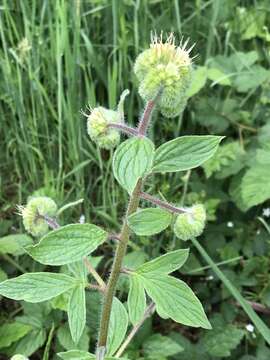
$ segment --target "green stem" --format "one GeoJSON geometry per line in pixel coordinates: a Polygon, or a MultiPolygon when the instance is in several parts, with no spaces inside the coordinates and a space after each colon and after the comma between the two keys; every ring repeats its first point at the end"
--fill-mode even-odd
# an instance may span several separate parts
{"type": "Polygon", "coordinates": [[[120,236],[120,240],[117,247],[113,265],[110,277],[106,288],[105,295],[100,324],[100,330],[98,344],[98,348],[105,348],[106,346],[108,334],[109,323],[112,305],[113,299],[115,292],[116,285],[120,274],[123,259],[125,255],[129,239],[130,231],[127,222],[127,217],[131,214],[136,211],[139,204],[140,199],[140,195],[142,188],[142,180],[140,179],[137,184],[133,192],[128,206],[127,213],[125,218],[120,236]]]}
{"type": "Polygon", "coordinates": [[[270,330],[267,326],[256,313],[251,306],[241,294],[234,286],[224,274],[213,261],[204,249],[196,239],[192,237],[191,241],[197,249],[201,255],[210,266],[215,273],[224,284],[244,310],[268,344],[270,344],[270,330]]]}

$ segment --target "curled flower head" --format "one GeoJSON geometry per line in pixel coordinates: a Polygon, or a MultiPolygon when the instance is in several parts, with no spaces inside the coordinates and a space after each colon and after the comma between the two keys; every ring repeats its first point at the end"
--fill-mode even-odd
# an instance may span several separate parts
{"type": "Polygon", "coordinates": [[[159,36],[152,36],[152,40],[150,48],[144,51],[137,57],[134,68],[135,73],[139,81],[139,92],[143,99],[147,101],[152,100],[160,94],[158,98],[158,105],[162,114],[167,117],[172,117],[181,113],[186,105],[187,97],[187,90],[191,82],[192,62],[190,55],[193,46],[187,49],[188,40],[184,44],[181,40],[179,47],[175,43],[175,38],[172,33],[168,36],[166,41],[163,41],[162,34],[159,36]]]}
{"type": "Polygon", "coordinates": [[[186,208],[187,212],[178,215],[175,222],[174,227],[174,232],[177,237],[185,241],[197,236],[201,235],[204,229],[206,221],[206,212],[204,206],[200,204],[197,204],[187,209],[186,208]]]}
{"type": "Polygon", "coordinates": [[[22,217],[24,226],[27,232],[31,233],[34,236],[41,236],[47,233],[49,229],[48,222],[47,224],[46,217],[55,217],[57,210],[57,206],[55,202],[51,198],[44,196],[37,197],[31,197],[29,201],[27,202],[26,206],[18,206],[19,213],[22,217]]]}

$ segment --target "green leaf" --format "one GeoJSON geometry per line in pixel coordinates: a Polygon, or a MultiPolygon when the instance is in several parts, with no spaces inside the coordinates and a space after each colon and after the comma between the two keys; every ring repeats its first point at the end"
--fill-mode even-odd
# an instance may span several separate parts
{"type": "Polygon", "coordinates": [[[23,324],[19,322],[15,322],[11,323],[7,323],[1,326],[0,327],[0,348],[9,347],[12,343],[17,341],[21,338],[25,336],[32,328],[31,326],[23,324]]]}
{"type": "Polygon", "coordinates": [[[148,208],[137,211],[128,217],[128,224],[131,229],[138,235],[143,236],[147,236],[159,233],[165,229],[169,226],[172,220],[172,214],[169,212],[159,208],[148,208]]]}
{"type": "Polygon", "coordinates": [[[214,331],[206,333],[203,339],[203,343],[207,351],[211,356],[216,357],[227,357],[231,355],[231,350],[235,349],[241,341],[245,333],[246,332],[240,329],[231,324],[220,327],[214,327],[214,331]]]}
{"type": "Polygon", "coordinates": [[[75,344],[77,344],[82,334],[85,327],[86,319],[86,312],[85,293],[85,289],[83,284],[79,284],[79,285],[73,288],[70,296],[68,308],[68,319],[71,335],[73,340],[75,344]]]}
{"type": "Polygon", "coordinates": [[[8,254],[12,254],[17,256],[22,254],[26,251],[22,248],[33,243],[33,241],[30,236],[23,234],[13,234],[15,235],[10,235],[3,237],[0,238],[0,253],[8,254]]]}
{"type": "Polygon", "coordinates": [[[139,178],[143,177],[148,174],[152,167],[154,154],[154,145],[149,139],[145,138],[134,137],[123,142],[117,149],[114,154],[113,161],[113,169],[114,175],[120,185],[130,193],[132,193],[134,189],[139,178]]]}
{"type": "Polygon", "coordinates": [[[209,68],[207,72],[207,76],[210,80],[214,81],[214,84],[217,84],[225,86],[227,85],[230,86],[231,84],[230,75],[223,72],[219,69],[215,68],[209,68]]]}
{"type": "Polygon", "coordinates": [[[26,248],[27,253],[37,261],[43,264],[50,265],[62,265],[74,262],[79,260],[91,253],[101,244],[107,239],[107,233],[98,226],[91,224],[71,224],[48,233],[48,234],[43,237],[38,244],[26,248]]]}
{"type": "Polygon", "coordinates": [[[70,351],[57,353],[57,354],[61,359],[66,360],[84,360],[95,359],[95,355],[89,353],[85,351],[75,350],[68,350],[70,351]]]}
{"type": "Polygon", "coordinates": [[[270,184],[269,180],[270,176],[270,170],[269,166],[259,165],[255,165],[246,172],[242,180],[240,188],[241,190],[241,198],[244,204],[246,209],[264,202],[270,198],[270,184]]]}
{"type": "Polygon", "coordinates": [[[133,325],[137,324],[143,317],[146,307],[146,297],[145,293],[142,279],[135,274],[133,274],[129,277],[130,285],[128,296],[128,311],[130,320],[133,325]]]}
{"type": "Polygon", "coordinates": [[[188,285],[182,281],[171,276],[152,273],[142,275],[145,289],[149,296],[155,303],[157,307],[157,311],[160,316],[165,315],[177,322],[186,325],[196,327],[201,327],[207,329],[211,329],[211,326],[207,318],[200,302],[188,285]]]}
{"type": "Polygon", "coordinates": [[[167,142],[159,147],[156,151],[155,155],[153,171],[156,172],[173,172],[182,171],[194,168],[200,165],[210,158],[216,151],[220,142],[224,138],[220,136],[213,136],[209,135],[203,136],[195,136],[183,136],[167,142]]]}
{"type": "Polygon", "coordinates": [[[5,280],[4,282],[0,283],[0,295],[10,298],[14,300],[23,300],[34,303],[41,302],[52,298],[74,287],[78,282],[78,280],[64,274],[54,273],[39,272],[35,273],[27,273],[12,279],[5,280]]]}
{"type": "Polygon", "coordinates": [[[34,353],[41,347],[43,346],[46,340],[46,331],[43,329],[35,329],[31,331],[17,342],[12,345],[8,350],[8,352],[11,356],[17,353],[17,354],[21,354],[27,357],[31,356],[34,353]]]}
{"type": "Polygon", "coordinates": [[[66,350],[73,350],[75,349],[87,351],[89,347],[89,338],[88,331],[89,331],[87,327],[85,327],[82,335],[79,340],[78,344],[75,344],[71,337],[70,331],[67,323],[63,326],[59,327],[58,331],[57,332],[57,338],[62,347],[66,350]]]}
{"type": "Polygon", "coordinates": [[[176,342],[172,339],[166,336],[162,336],[161,334],[155,334],[151,336],[144,342],[143,347],[143,351],[146,356],[146,357],[160,359],[161,357],[165,357],[166,358],[170,356],[173,356],[184,350],[182,346],[181,346],[176,342]]]}
{"type": "Polygon", "coordinates": [[[126,310],[123,304],[115,297],[114,296],[113,302],[112,309],[110,317],[109,328],[107,347],[107,352],[108,356],[112,356],[116,351],[121,344],[125,336],[127,330],[128,324],[128,315],[126,310]]]}
{"type": "Polygon", "coordinates": [[[136,273],[141,274],[145,274],[153,272],[158,273],[164,274],[168,274],[175,271],[181,267],[183,266],[187,259],[189,254],[189,249],[180,249],[170,252],[169,252],[148,262],[147,262],[140,266],[136,269],[136,273]]]}
{"type": "Polygon", "coordinates": [[[197,93],[205,86],[207,78],[207,67],[202,66],[198,66],[195,70],[194,72],[193,70],[192,81],[190,87],[189,87],[187,92],[187,96],[190,97],[196,94],[197,93]]]}

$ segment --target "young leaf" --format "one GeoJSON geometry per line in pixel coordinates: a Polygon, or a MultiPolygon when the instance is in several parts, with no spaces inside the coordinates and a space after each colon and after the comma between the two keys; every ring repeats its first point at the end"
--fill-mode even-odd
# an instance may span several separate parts
{"type": "Polygon", "coordinates": [[[12,323],[7,323],[0,326],[0,348],[8,347],[9,346],[14,342],[18,341],[18,340],[26,335],[32,328],[31,326],[18,322],[14,322],[12,323]]]}
{"type": "Polygon", "coordinates": [[[122,342],[125,336],[127,330],[128,324],[128,315],[126,310],[123,304],[115,297],[114,296],[112,309],[110,317],[109,330],[107,348],[107,352],[108,356],[112,356],[116,351],[122,342]]]}
{"type": "Polygon", "coordinates": [[[86,312],[85,293],[85,289],[83,284],[79,284],[79,285],[73,288],[69,299],[68,312],[68,319],[71,335],[73,340],[75,344],[77,344],[82,334],[85,327],[86,319],[86,312]]]}
{"type": "Polygon", "coordinates": [[[0,295],[10,298],[14,300],[22,300],[34,303],[45,301],[57,296],[62,293],[74,287],[78,282],[78,280],[64,274],[54,273],[40,272],[35,273],[27,273],[11,279],[6,280],[0,284],[0,295]]]}
{"type": "Polygon", "coordinates": [[[207,136],[185,136],[179,137],[166,143],[162,145],[156,150],[155,155],[153,171],[156,172],[173,172],[182,171],[194,168],[200,165],[210,158],[214,154],[217,149],[219,144],[223,137],[217,136],[205,135],[207,136]]]}
{"type": "Polygon", "coordinates": [[[162,209],[158,208],[148,208],[137,211],[128,217],[128,224],[131,229],[138,235],[145,236],[156,234],[162,231],[168,227],[172,220],[172,214],[162,209]]]}
{"type": "Polygon", "coordinates": [[[128,307],[129,317],[132,324],[134,325],[138,323],[143,317],[146,307],[146,299],[145,292],[142,279],[135,274],[134,274],[129,277],[130,285],[128,296],[128,303],[127,301],[128,307]]]}
{"type": "Polygon", "coordinates": [[[130,193],[132,193],[139,178],[144,176],[151,170],[154,156],[154,145],[149,139],[145,138],[134,137],[123,142],[117,149],[114,154],[113,161],[113,169],[114,175],[120,185],[130,193]]]}
{"type": "Polygon", "coordinates": [[[182,266],[183,266],[187,259],[189,254],[189,249],[180,249],[168,253],[161,256],[143,264],[136,269],[136,273],[139,274],[145,274],[153,272],[155,273],[168,274],[175,271],[181,267],[182,266]]]}
{"type": "Polygon", "coordinates": [[[149,296],[155,303],[157,307],[157,311],[161,316],[166,315],[175,321],[182,324],[195,327],[201,327],[207,329],[211,329],[211,326],[207,318],[200,302],[191,289],[182,281],[171,276],[152,273],[145,275],[144,273],[143,280],[145,289],[149,296]]]}
{"type": "Polygon", "coordinates": [[[107,233],[98,226],[91,224],[71,224],[50,232],[42,238],[38,244],[26,248],[27,253],[37,261],[43,264],[50,265],[62,265],[74,262],[80,260],[85,256],[93,252],[101,244],[107,239],[107,233]]]}

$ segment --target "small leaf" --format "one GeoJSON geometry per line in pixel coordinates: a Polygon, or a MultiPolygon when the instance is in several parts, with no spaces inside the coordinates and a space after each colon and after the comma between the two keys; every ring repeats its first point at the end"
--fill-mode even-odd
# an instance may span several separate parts
{"type": "Polygon", "coordinates": [[[68,308],[68,319],[71,335],[73,340],[75,344],[77,344],[82,334],[85,327],[86,319],[86,312],[85,293],[84,284],[80,284],[73,288],[70,296],[68,308]]]}
{"type": "Polygon", "coordinates": [[[200,165],[210,158],[216,151],[220,142],[224,138],[220,136],[213,136],[209,135],[203,136],[194,136],[185,136],[179,137],[164,144],[159,147],[156,151],[155,155],[153,171],[156,172],[173,172],[182,171],[194,168],[200,165]]]}
{"type": "Polygon", "coordinates": [[[198,66],[193,72],[191,85],[190,86],[187,91],[187,96],[190,97],[191,97],[197,93],[205,86],[207,78],[207,67],[202,66],[198,66]]]}
{"type": "Polygon", "coordinates": [[[128,295],[128,303],[127,301],[128,307],[129,317],[132,324],[134,325],[138,323],[143,317],[146,307],[146,297],[145,293],[142,279],[135,274],[134,274],[129,277],[130,285],[130,287],[128,295]]]}
{"type": "Polygon", "coordinates": [[[111,312],[109,326],[109,330],[107,346],[107,352],[108,356],[112,356],[116,351],[121,344],[125,336],[127,330],[128,324],[128,315],[126,310],[123,304],[115,297],[114,296],[112,310],[111,312]]]}
{"type": "Polygon", "coordinates": [[[19,255],[23,254],[25,252],[23,248],[25,246],[29,245],[33,243],[33,241],[30,236],[23,234],[15,234],[13,235],[8,235],[0,238],[0,253],[8,254],[19,255]]]}
{"type": "Polygon", "coordinates": [[[74,262],[80,260],[85,256],[93,252],[101,244],[107,239],[107,233],[98,226],[91,224],[71,224],[48,233],[48,234],[43,237],[38,244],[26,248],[27,253],[37,261],[43,264],[50,265],[62,265],[74,262]]]}
{"type": "Polygon", "coordinates": [[[171,276],[152,273],[142,276],[145,289],[149,296],[155,303],[157,307],[157,311],[161,316],[166,315],[175,321],[182,324],[195,327],[201,327],[207,329],[211,329],[211,326],[207,318],[200,302],[188,285],[182,281],[171,276]]]}
{"type": "Polygon", "coordinates": [[[131,229],[138,235],[143,236],[147,236],[159,233],[168,227],[172,220],[172,214],[162,209],[158,208],[148,208],[137,211],[128,217],[128,224],[131,229]]]}
{"type": "Polygon", "coordinates": [[[17,341],[21,338],[25,336],[32,328],[31,326],[23,324],[19,322],[15,322],[11,323],[7,323],[1,326],[0,327],[0,348],[9,347],[12,343],[17,341]]]}
{"type": "Polygon", "coordinates": [[[5,280],[4,282],[0,283],[0,295],[10,298],[14,300],[22,300],[34,303],[45,301],[57,296],[62,293],[72,288],[76,285],[78,281],[69,276],[64,274],[54,273],[39,272],[35,273],[27,273],[12,279],[5,280]]]}
{"type": "Polygon", "coordinates": [[[136,269],[136,273],[141,274],[145,274],[153,272],[158,273],[168,274],[175,271],[181,267],[183,266],[187,259],[189,254],[189,249],[180,249],[168,253],[163,255],[148,262],[140,266],[136,269]]]}
{"type": "Polygon", "coordinates": [[[143,351],[147,358],[151,358],[159,359],[162,357],[166,358],[170,356],[173,356],[184,350],[182,346],[181,346],[176,342],[172,339],[166,336],[162,336],[161,334],[155,334],[151,336],[144,342],[143,347],[143,351]]]}
{"type": "Polygon", "coordinates": [[[148,174],[152,167],[153,160],[154,154],[154,145],[149,139],[145,138],[134,137],[123,142],[117,149],[114,154],[113,161],[113,169],[114,175],[120,185],[130,193],[132,193],[137,183],[138,179],[148,174]]]}

